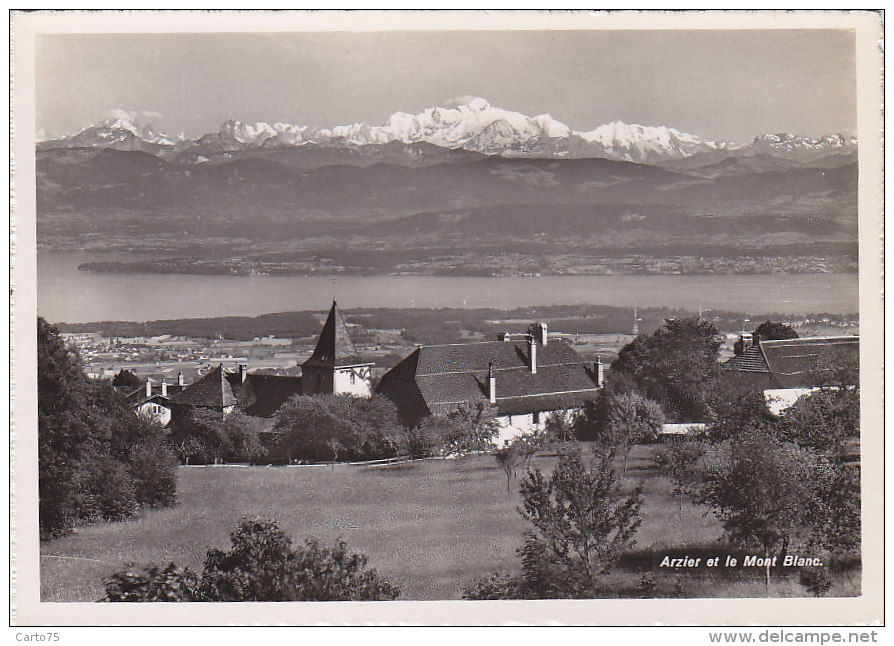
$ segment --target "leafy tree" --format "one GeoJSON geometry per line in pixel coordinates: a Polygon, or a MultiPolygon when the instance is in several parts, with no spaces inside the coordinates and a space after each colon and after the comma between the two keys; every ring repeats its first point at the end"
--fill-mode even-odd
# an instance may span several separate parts
{"type": "Polygon", "coordinates": [[[579,439],[593,439],[601,451],[610,455],[620,453],[624,458],[624,475],[626,475],[629,452],[633,445],[655,441],[659,437],[664,420],[663,412],[657,403],[646,399],[634,392],[617,394],[604,390],[597,399],[586,404],[576,422],[576,434],[579,439]]]}
{"type": "Polygon", "coordinates": [[[760,427],[771,433],[775,419],[767,407],[762,387],[758,385],[746,375],[726,371],[721,377],[711,384],[707,392],[707,410],[706,421],[708,438],[715,443],[738,436],[743,429],[754,427],[760,427]]]}
{"type": "Polygon", "coordinates": [[[408,431],[409,452],[416,457],[429,457],[446,452],[451,444],[454,433],[453,424],[443,415],[433,415],[424,418],[414,427],[408,431]]]}
{"type": "Polygon", "coordinates": [[[378,395],[371,398],[358,398],[342,395],[326,395],[322,396],[294,396],[278,411],[274,428],[277,438],[274,453],[279,460],[290,461],[297,459],[316,461],[328,461],[333,459],[358,460],[394,457],[398,454],[397,442],[401,442],[405,436],[399,423],[395,406],[389,399],[378,395]]]}
{"type": "Polygon", "coordinates": [[[462,404],[453,409],[446,417],[455,430],[451,439],[452,448],[460,452],[482,450],[487,450],[493,446],[494,440],[498,437],[500,426],[497,417],[497,410],[495,406],[487,402],[479,400],[475,402],[462,404]]]}
{"type": "Polygon", "coordinates": [[[143,505],[170,504],[174,500],[175,476],[163,430],[157,424],[134,415],[132,409],[107,381],[93,381],[86,376],[76,353],[66,347],[57,329],[39,318],[37,322],[38,356],[38,488],[41,537],[49,538],[63,534],[77,523],[129,518],[143,505]],[[147,450],[155,453],[155,459],[147,459],[147,450]]]}
{"type": "MultiPolygon", "coordinates": [[[[700,489],[698,501],[708,505],[723,525],[726,537],[733,543],[760,547],[765,557],[771,557],[778,548],[780,556],[786,552],[791,541],[801,533],[807,511],[815,505],[812,483],[812,455],[792,445],[781,445],[759,429],[749,429],[727,444],[718,459],[706,469],[700,489]]],[[[768,565],[766,573],[766,584],[769,589],[770,570],[768,565]]]]}
{"type": "Polygon", "coordinates": [[[617,383],[622,382],[632,385],[643,396],[658,402],[666,413],[673,414],[684,421],[700,421],[707,413],[706,389],[716,378],[719,371],[717,360],[721,340],[717,329],[709,322],[699,318],[666,319],[663,325],[650,336],[640,335],[621,350],[616,361],[612,363],[609,373],[610,390],[618,390],[617,383]]]}
{"type": "Polygon", "coordinates": [[[552,411],[547,416],[544,425],[544,436],[541,441],[544,443],[550,439],[561,442],[569,441],[575,439],[575,421],[578,415],[565,410],[552,411]]]}
{"type": "Polygon", "coordinates": [[[795,339],[799,338],[798,333],[791,327],[784,323],[767,320],[759,325],[753,332],[755,338],[763,340],[778,340],[795,339]]]}
{"type": "MultiPolygon", "coordinates": [[[[528,470],[531,461],[536,454],[546,446],[550,438],[555,437],[552,433],[549,427],[549,422],[553,415],[547,418],[546,427],[544,430],[536,429],[530,432],[522,434],[514,438],[511,443],[518,453],[522,465],[528,470]]],[[[563,417],[561,411],[553,414],[560,418],[563,417]]]]}
{"type": "Polygon", "coordinates": [[[610,447],[610,452],[619,451],[624,457],[624,476],[626,477],[629,453],[633,445],[654,442],[660,435],[664,420],[663,412],[657,403],[646,399],[635,393],[614,395],[610,398],[606,431],[604,438],[606,446],[610,447]]]}
{"type": "Polygon", "coordinates": [[[114,375],[112,382],[113,386],[119,387],[138,388],[143,384],[142,380],[131,371],[127,369],[123,369],[114,375]]]}
{"type": "Polygon", "coordinates": [[[193,409],[184,414],[176,416],[172,421],[170,439],[183,464],[215,464],[225,461],[226,456],[234,452],[225,419],[221,413],[208,409],[193,409]]]}
{"type": "Polygon", "coordinates": [[[291,541],[274,522],[256,519],[244,519],[237,530],[231,535],[232,547],[227,551],[212,549],[207,552],[198,592],[201,599],[211,601],[383,600],[396,598],[399,591],[388,582],[380,578],[374,569],[366,570],[367,560],[363,555],[349,553],[344,542],[340,541],[332,548],[324,547],[314,541],[307,541],[304,547],[293,548],[291,541]]]}
{"type": "Polygon", "coordinates": [[[464,453],[472,451],[485,451],[494,448],[494,440],[498,437],[500,427],[497,417],[497,408],[485,401],[460,404],[446,415],[435,415],[424,418],[412,432],[413,437],[411,441],[420,453],[448,455],[464,453]]]}
{"type": "Polygon", "coordinates": [[[828,456],[820,456],[816,461],[811,480],[815,496],[814,505],[810,510],[809,519],[812,533],[809,541],[813,546],[839,553],[859,553],[861,538],[861,519],[860,474],[858,467],[845,465],[828,456]]]}
{"type": "Polygon", "coordinates": [[[593,596],[600,576],[606,574],[620,553],[632,547],[634,543],[633,537],[641,521],[640,510],[643,500],[640,486],[626,497],[621,492],[608,457],[604,455],[588,465],[582,460],[580,452],[574,451],[562,457],[548,481],[539,469],[530,470],[522,483],[523,508],[518,511],[533,525],[520,552],[522,561],[524,586],[534,596],[548,598],[593,596]]]}
{"type": "Polygon", "coordinates": [[[847,440],[859,438],[859,409],[860,399],[859,390],[855,388],[844,388],[836,390],[823,389],[802,397],[783,413],[777,424],[778,431],[783,438],[803,446],[817,449],[839,451],[847,440]]]}
{"type": "MultiPolygon", "coordinates": [[[[755,344],[762,340],[776,340],[795,339],[799,338],[798,333],[792,328],[784,323],[767,320],[759,325],[752,333],[755,344]]],[[[744,351],[744,347],[740,338],[734,345],[734,351],[736,355],[740,354],[744,351]]]]}
{"type": "Polygon", "coordinates": [[[242,519],[239,526],[231,535],[232,546],[230,550],[208,549],[201,578],[187,569],[171,564],[164,569],[154,566],[138,571],[131,567],[106,579],[104,601],[272,601],[393,600],[400,594],[398,589],[367,566],[367,557],[349,551],[343,541],[338,541],[332,548],[308,539],[303,547],[294,548],[290,539],[284,534],[275,521],[255,519],[242,519]]]}
{"type": "Polygon", "coordinates": [[[685,441],[670,445],[667,450],[658,455],[657,461],[664,471],[674,484],[673,494],[679,496],[679,514],[682,518],[684,497],[687,491],[695,489],[699,483],[702,472],[699,462],[706,452],[705,446],[701,443],[696,441],[685,441]]]}

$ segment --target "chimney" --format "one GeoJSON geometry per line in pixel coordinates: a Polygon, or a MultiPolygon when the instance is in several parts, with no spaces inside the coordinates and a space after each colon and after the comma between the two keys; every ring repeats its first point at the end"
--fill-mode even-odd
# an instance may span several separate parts
{"type": "Polygon", "coordinates": [[[599,355],[597,355],[594,364],[594,372],[596,379],[597,387],[602,388],[604,384],[604,365],[601,361],[599,355]]]}
{"type": "Polygon", "coordinates": [[[151,379],[147,377],[145,388],[145,396],[147,397],[151,397],[152,395],[152,386],[151,379]]]}
{"type": "Polygon", "coordinates": [[[752,333],[746,332],[741,332],[739,339],[741,343],[742,351],[743,353],[754,345],[754,338],[752,333]]]}
{"type": "Polygon", "coordinates": [[[493,404],[496,403],[496,378],[494,369],[492,363],[490,363],[488,369],[488,391],[489,403],[493,404]]]}
{"type": "Polygon", "coordinates": [[[533,335],[528,335],[528,342],[530,355],[530,366],[531,374],[537,374],[537,338],[533,335]]]}
{"type": "Polygon", "coordinates": [[[164,379],[161,384],[161,393],[162,397],[166,397],[168,396],[166,379],[165,381],[164,379]]]}
{"type": "Polygon", "coordinates": [[[181,387],[185,386],[184,382],[184,378],[182,372],[178,372],[177,379],[177,385],[181,387]]]}
{"type": "Polygon", "coordinates": [[[239,364],[239,371],[240,383],[243,384],[245,383],[247,376],[247,364],[239,364]]]}
{"type": "Polygon", "coordinates": [[[539,334],[539,341],[542,346],[546,347],[548,343],[548,327],[547,323],[542,322],[538,322],[537,326],[539,334]]]}

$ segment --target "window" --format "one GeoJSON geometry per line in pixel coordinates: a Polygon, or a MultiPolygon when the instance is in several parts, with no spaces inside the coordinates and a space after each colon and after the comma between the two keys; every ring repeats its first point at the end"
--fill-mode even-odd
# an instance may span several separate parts
{"type": "Polygon", "coordinates": [[[350,382],[353,386],[355,384],[356,380],[356,376],[354,372],[352,371],[351,370],[350,377],[350,382]]]}
{"type": "Polygon", "coordinates": [[[536,425],[540,424],[540,413],[541,412],[537,411],[532,413],[532,423],[536,425]]]}

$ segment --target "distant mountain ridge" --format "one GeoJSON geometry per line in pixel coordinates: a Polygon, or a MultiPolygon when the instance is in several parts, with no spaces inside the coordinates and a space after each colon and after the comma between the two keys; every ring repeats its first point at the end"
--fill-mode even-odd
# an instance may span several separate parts
{"type": "Polygon", "coordinates": [[[711,141],[664,126],[645,126],[617,121],[586,131],[576,131],[547,114],[531,116],[493,106],[483,98],[475,97],[456,107],[432,107],[414,115],[396,111],[381,127],[360,123],[321,129],[283,123],[246,123],[230,119],[217,131],[192,139],[167,135],[129,119],[120,118],[89,127],[74,135],[38,143],[38,150],[69,148],[96,148],[146,152],[179,163],[202,163],[228,160],[238,156],[295,147],[313,150],[358,152],[367,147],[418,161],[420,157],[442,155],[436,148],[510,157],[551,158],[601,158],[652,164],[672,164],[685,161],[689,167],[713,164],[728,157],[764,155],[808,162],[829,155],[845,155],[856,150],[857,138],[834,134],[813,138],[787,133],[761,135],[746,145],[711,141]],[[415,147],[415,152],[401,150],[407,147],[415,147]]]}

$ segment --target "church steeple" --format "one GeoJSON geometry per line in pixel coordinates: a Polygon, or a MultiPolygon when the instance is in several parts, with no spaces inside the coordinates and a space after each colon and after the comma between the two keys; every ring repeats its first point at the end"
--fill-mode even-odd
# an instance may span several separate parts
{"type": "Polygon", "coordinates": [[[360,359],[351,340],[345,323],[338,309],[337,302],[333,300],[332,306],[318,339],[313,355],[302,365],[306,366],[325,367],[331,368],[359,363],[360,359]]]}
{"type": "Polygon", "coordinates": [[[362,361],[351,340],[345,323],[338,309],[337,302],[333,300],[332,306],[320,334],[315,348],[310,358],[302,364],[302,389],[305,394],[330,393],[347,393],[363,396],[369,396],[369,385],[370,369],[372,364],[362,361]]]}

